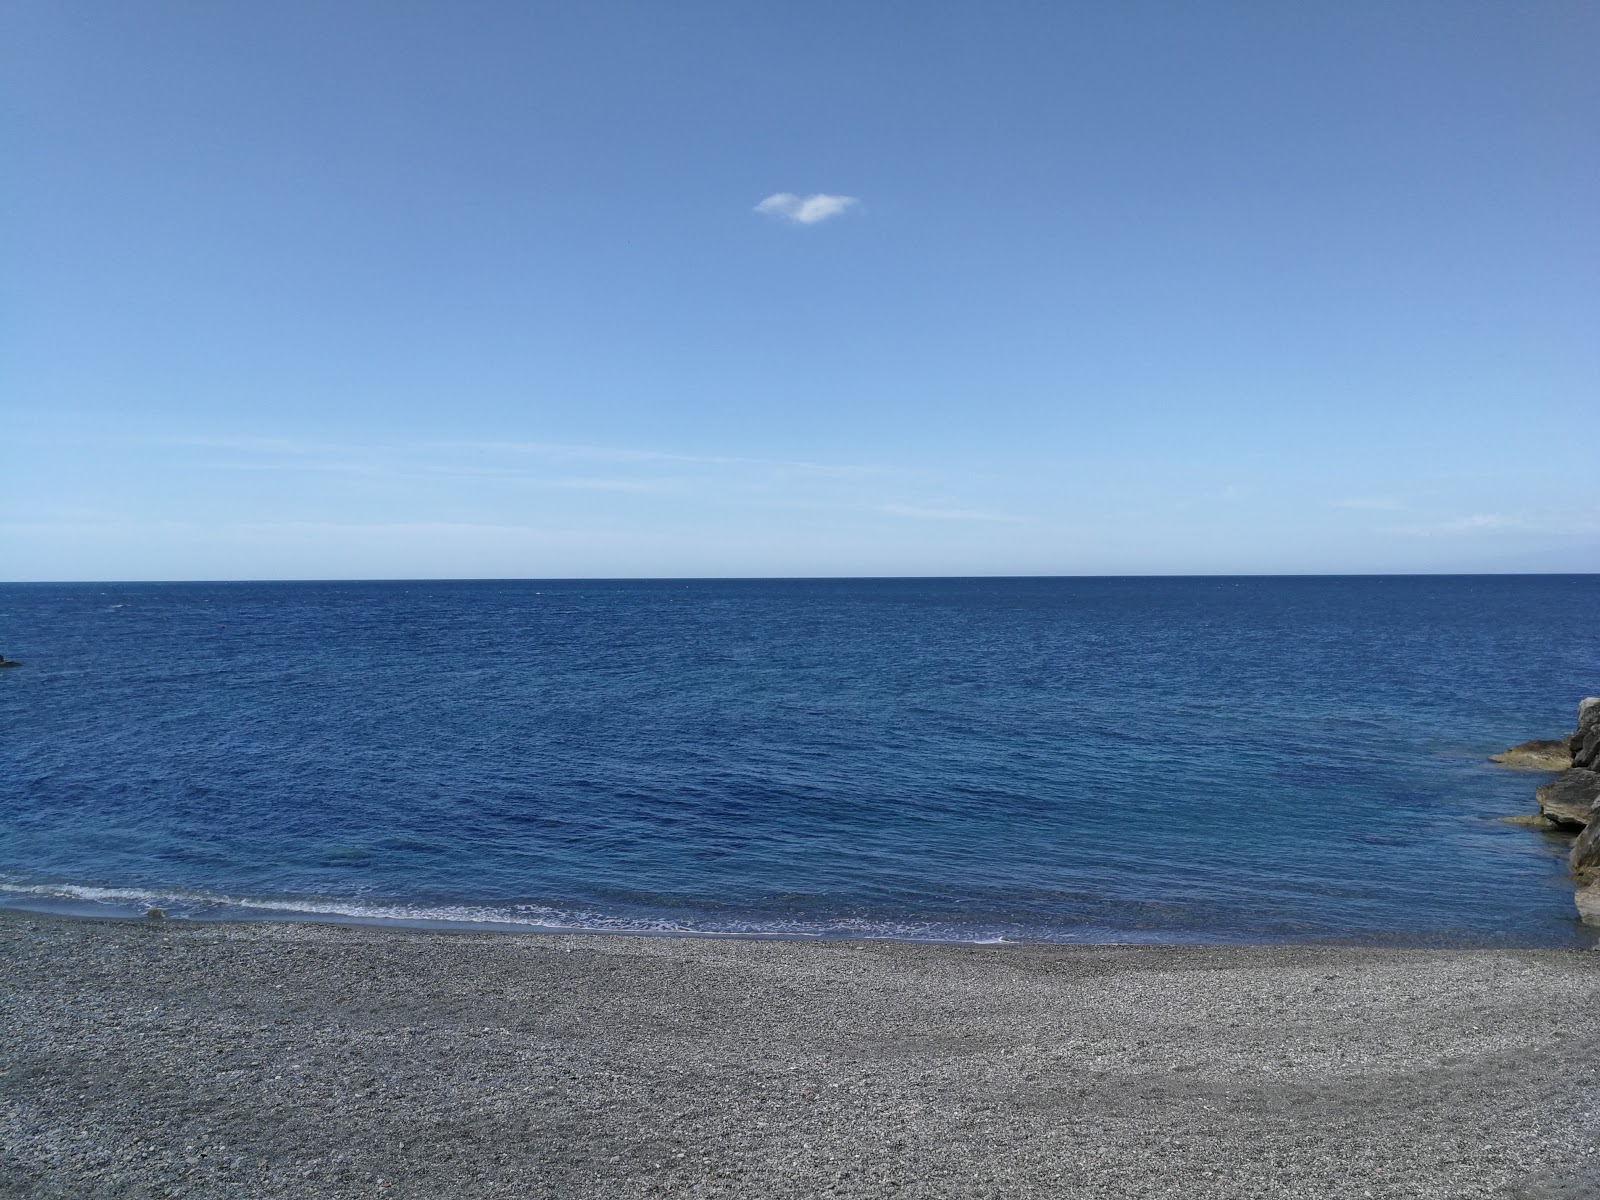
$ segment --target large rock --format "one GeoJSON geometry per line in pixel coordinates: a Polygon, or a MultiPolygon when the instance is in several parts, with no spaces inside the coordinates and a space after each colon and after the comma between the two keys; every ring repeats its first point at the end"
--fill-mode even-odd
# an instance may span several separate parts
{"type": "Polygon", "coordinates": [[[1600,798],[1600,772],[1585,769],[1575,768],[1564,772],[1552,782],[1537,789],[1535,795],[1541,813],[1556,824],[1572,828],[1581,828],[1587,825],[1600,798]]]}
{"type": "Polygon", "coordinates": [[[1576,732],[1567,740],[1573,766],[1593,770],[1600,770],[1600,697],[1589,697],[1581,701],[1578,710],[1578,724],[1576,732]]]}
{"type": "Polygon", "coordinates": [[[1600,926],[1600,885],[1592,885],[1578,890],[1575,895],[1575,901],[1581,921],[1586,924],[1600,926]]]}
{"type": "Polygon", "coordinates": [[[1505,751],[1490,757],[1491,761],[1511,769],[1543,771],[1562,771],[1574,766],[1567,740],[1537,740],[1518,744],[1505,751]]]}
{"type": "Polygon", "coordinates": [[[1600,883],[1600,820],[1594,820],[1587,825],[1574,843],[1569,856],[1569,866],[1574,877],[1581,883],[1600,883]]]}

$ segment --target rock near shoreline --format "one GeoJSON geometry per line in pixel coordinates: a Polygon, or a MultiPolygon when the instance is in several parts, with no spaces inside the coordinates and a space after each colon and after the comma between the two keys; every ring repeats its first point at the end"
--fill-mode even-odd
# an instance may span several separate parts
{"type": "Polygon", "coordinates": [[[1522,743],[1496,755],[1491,756],[1490,760],[1509,769],[1537,771],[1561,771],[1570,768],[1573,763],[1567,739],[1557,740],[1538,740],[1522,743]]]}
{"type": "Polygon", "coordinates": [[[1569,857],[1569,869],[1579,887],[1574,900],[1583,923],[1600,926],[1600,729],[1600,697],[1588,697],[1579,703],[1576,731],[1566,739],[1526,742],[1491,757],[1491,761],[1513,769],[1560,771],[1556,778],[1535,791],[1539,814],[1507,819],[1512,823],[1554,831],[1578,834],[1569,857]]]}
{"type": "Polygon", "coordinates": [[[1579,704],[1578,728],[1567,741],[1573,767],[1600,770],[1600,697],[1588,697],[1579,704]]]}
{"type": "Polygon", "coordinates": [[[1569,857],[1569,868],[1574,878],[1582,884],[1589,885],[1600,883],[1600,821],[1593,821],[1585,828],[1575,841],[1569,857]]]}
{"type": "Polygon", "coordinates": [[[1589,824],[1597,800],[1600,800],[1600,773],[1582,768],[1573,768],[1564,771],[1552,782],[1536,789],[1535,796],[1541,814],[1555,824],[1572,830],[1583,829],[1589,824]]]}

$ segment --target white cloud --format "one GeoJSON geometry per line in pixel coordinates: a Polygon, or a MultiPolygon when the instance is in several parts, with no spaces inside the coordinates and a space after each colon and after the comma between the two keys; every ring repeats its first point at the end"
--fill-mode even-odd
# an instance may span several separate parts
{"type": "Polygon", "coordinates": [[[271,437],[183,437],[167,439],[153,439],[161,444],[257,453],[273,453],[293,455],[347,454],[363,448],[346,446],[297,438],[271,437]]]}
{"type": "MultiPolygon", "coordinates": [[[[539,458],[562,467],[576,463],[603,463],[619,470],[649,470],[678,466],[854,476],[885,472],[885,467],[706,453],[688,453],[624,447],[546,442],[494,441],[451,441],[356,445],[341,445],[294,438],[198,437],[152,440],[160,444],[181,447],[234,450],[241,457],[203,464],[215,470],[312,472],[401,477],[429,475],[527,480],[527,471],[514,465],[484,464],[482,456],[499,456],[501,460],[539,458]],[[452,461],[470,454],[477,462],[452,461]]],[[[542,481],[546,486],[617,490],[655,490],[661,481],[644,483],[613,479],[571,480],[557,478],[542,481]]]]}
{"type": "Polygon", "coordinates": [[[755,206],[754,211],[803,225],[811,225],[841,214],[859,202],[855,197],[819,193],[803,197],[792,193],[778,193],[767,197],[755,206]]]}
{"type": "Polygon", "coordinates": [[[452,537],[472,537],[513,535],[535,538],[546,538],[578,535],[520,525],[445,521],[348,522],[324,521],[253,521],[222,525],[217,528],[235,535],[242,533],[257,533],[270,536],[335,535],[406,538],[434,534],[452,537]]]}
{"type": "Polygon", "coordinates": [[[968,521],[1017,522],[1020,518],[1003,514],[976,510],[935,509],[900,504],[884,505],[882,511],[896,515],[922,519],[968,521]]]}
{"type": "Polygon", "coordinates": [[[1361,511],[1399,511],[1406,508],[1405,504],[1395,499],[1387,497],[1354,497],[1330,502],[1333,507],[1361,511]]]}
{"type": "Polygon", "coordinates": [[[1457,516],[1429,522],[1392,526],[1383,532],[1412,537],[1470,537],[1512,532],[1541,537],[1590,537],[1600,534],[1600,511],[1568,509],[1539,511],[1520,514],[1487,513],[1457,516]]]}
{"type": "Polygon", "coordinates": [[[1446,519],[1434,522],[1413,524],[1393,527],[1392,532],[1408,536],[1429,537],[1439,535],[1447,536],[1480,534],[1513,529],[1530,529],[1530,522],[1523,518],[1501,514],[1475,514],[1446,519]]]}
{"type": "Polygon", "coordinates": [[[684,453],[621,447],[560,443],[498,441],[439,443],[438,448],[470,450],[482,453],[540,457],[558,460],[590,460],[627,465],[681,464],[726,467],[774,468],[799,471],[847,474],[861,474],[882,471],[882,467],[817,463],[808,461],[713,454],[684,453]]]}

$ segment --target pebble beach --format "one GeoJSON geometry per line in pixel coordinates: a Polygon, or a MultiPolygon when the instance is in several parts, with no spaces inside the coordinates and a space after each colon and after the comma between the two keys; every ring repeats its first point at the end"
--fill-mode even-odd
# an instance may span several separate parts
{"type": "Polygon", "coordinates": [[[106,920],[0,913],[1,1196],[94,1198],[575,1197],[1594,1197],[1600,1175],[1597,1035],[1586,1015],[1600,986],[1600,956],[1590,951],[1357,949],[1337,947],[965,946],[870,942],[504,934],[316,924],[106,920]]]}

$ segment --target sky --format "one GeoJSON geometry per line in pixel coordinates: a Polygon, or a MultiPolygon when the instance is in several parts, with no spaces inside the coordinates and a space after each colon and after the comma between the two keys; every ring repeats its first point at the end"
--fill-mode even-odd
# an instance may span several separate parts
{"type": "Polygon", "coordinates": [[[9,0],[3,11],[4,131],[0,577],[8,580],[1168,574],[1600,570],[1600,254],[1600,5],[1583,2],[1111,0],[707,2],[9,0]]]}

